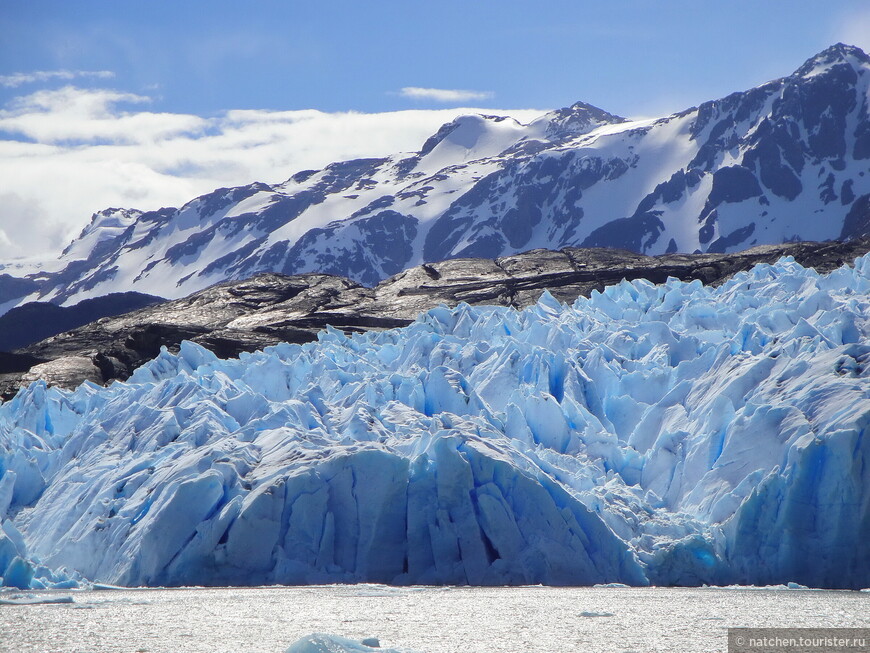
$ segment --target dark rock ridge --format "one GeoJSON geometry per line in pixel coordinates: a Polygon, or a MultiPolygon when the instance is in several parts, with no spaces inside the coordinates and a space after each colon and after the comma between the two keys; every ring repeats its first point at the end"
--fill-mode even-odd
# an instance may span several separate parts
{"type": "Polygon", "coordinates": [[[165,301],[161,298],[136,292],[115,293],[83,301],[68,307],[59,306],[49,302],[31,302],[14,308],[0,316],[0,351],[9,351],[29,345],[61,332],[77,328],[101,318],[120,315],[141,308],[165,301]]]}
{"type": "Polygon", "coordinates": [[[870,232],[870,57],[857,48],[838,43],[808,60],[791,75],[656,120],[630,121],[584,103],[553,111],[526,125],[501,116],[463,116],[440,128],[418,152],[332,163],[321,170],[297,172],[287,182],[218,189],[180,207],[145,212],[123,209],[102,210],[62,255],[60,272],[35,275],[22,284],[0,277],[0,298],[30,295],[60,303],[128,290],[172,298],[187,296],[221,281],[248,278],[260,272],[334,274],[370,287],[401,271],[424,263],[455,258],[498,258],[537,248],[616,247],[651,255],[678,252],[733,252],[763,244],[855,238],[870,232]]]}
{"type": "Polygon", "coordinates": [[[0,275],[0,304],[22,297],[39,290],[40,284],[32,279],[20,278],[5,273],[0,275]]]}
{"type": "Polygon", "coordinates": [[[175,351],[183,340],[195,341],[222,357],[232,357],[284,341],[302,343],[316,339],[318,332],[330,326],[348,333],[405,326],[422,312],[442,304],[500,305],[521,308],[536,302],[545,289],[565,303],[626,279],[645,279],[658,284],[670,277],[716,284],[758,263],[771,263],[786,255],[821,272],[831,271],[870,250],[870,237],[846,242],[800,242],[758,247],[736,254],[673,254],[651,257],[623,250],[566,248],[559,251],[537,250],[498,259],[455,259],[419,266],[397,274],[371,289],[339,276],[320,274],[285,275],[265,273],[243,281],[224,282],[185,298],[106,318],[28,346],[0,358],[7,372],[0,377],[1,395],[9,399],[22,384],[40,378],[65,387],[74,387],[86,379],[97,383],[126,378],[136,367],[158,355],[161,345],[175,351]]]}

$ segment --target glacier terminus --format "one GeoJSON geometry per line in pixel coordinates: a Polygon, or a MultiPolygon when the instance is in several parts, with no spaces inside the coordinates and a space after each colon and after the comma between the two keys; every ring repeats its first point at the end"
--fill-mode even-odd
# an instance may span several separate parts
{"type": "Polygon", "coordinates": [[[799,583],[813,587],[858,588],[870,586],[870,478],[868,431],[870,420],[870,259],[870,254],[823,276],[787,258],[740,273],[716,288],[694,281],[622,282],[566,306],[546,293],[530,308],[468,306],[432,308],[407,327],[347,336],[330,328],[305,345],[281,344],[225,361],[198,345],[184,342],[176,355],[165,351],[124,381],[101,387],[87,382],[71,392],[36,382],[0,407],[0,573],[6,585],[36,588],[91,582],[130,586],[285,584],[367,581],[396,584],[698,585],[799,583]]]}

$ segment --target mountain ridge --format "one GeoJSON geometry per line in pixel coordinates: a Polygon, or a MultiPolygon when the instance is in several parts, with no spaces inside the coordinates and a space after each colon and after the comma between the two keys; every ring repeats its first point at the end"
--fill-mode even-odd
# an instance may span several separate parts
{"type": "Polygon", "coordinates": [[[68,307],[63,307],[47,302],[35,302],[21,305],[0,316],[0,351],[9,351],[21,348],[61,332],[73,329],[104,317],[117,316],[150,305],[164,301],[158,297],[131,292],[112,294],[90,299],[68,307]]]}
{"type": "Polygon", "coordinates": [[[496,258],[538,248],[617,247],[648,254],[683,252],[732,252],[759,244],[855,238],[870,231],[870,58],[858,48],[837,43],[806,61],[792,74],[662,118],[633,122],[583,102],[548,113],[524,126],[510,117],[464,115],[441,127],[416,153],[332,163],[321,170],[300,171],[279,185],[256,183],[213,191],[180,207],[144,212],[132,209],[101,210],[63,254],[61,270],[28,277],[39,287],[19,299],[68,303],[113,292],[132,290],[175,299],[225,280],[243,279],[260,272],[337,274],[370,286],[413,265],[459,257],[496,258]]]}
{"type": "Polygon", "coordinates": [[[560,251],[537,250],[499,259],[455,259],[419,266],[402,272],[370,289],[346,278],[314,273],[290,276],[266,272],[243,281],[227,281],[183,298],[113,317],[107,317],[19,349],[0,360],[0,398],[12,398],[20,387],[38,379],[70,389],[86,380],[101,383],[127,378],[135,369],[160,354],[162,345],[176,352],[184,340],[194,341],[226,359],[282,342],[303,343],[316,340],[321,332],[334,328],[349,334],[407,326],[420,314],[441,305],[499,305],[522,309],[535,303],[546,290],[558,301],[568,303],[625,280],[641,279],[662,284],[670,278],[716,285],[759,263],[771,264],[786,255],[822,274],[835,269],[870,251],[870,237],[843,243],[794,243],[758,247],[736,254],[675,254],[650,257],[620,250],[567,248],[560,251]]]}

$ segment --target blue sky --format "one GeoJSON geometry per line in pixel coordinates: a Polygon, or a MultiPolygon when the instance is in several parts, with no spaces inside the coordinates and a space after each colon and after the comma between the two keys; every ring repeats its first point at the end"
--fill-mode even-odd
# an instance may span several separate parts
{"type": "Polygon", "coordinates": [[[60,250],[84,225],[92,212],[112,205],[147,209],[179,204],[219,186],[282,181],[301,168],[322,166],[332,160],[416,149],[441,124],[468,110],[509,113],[521,120],[582,100],[629,118],[664,115],[792,72],[806,59],[838,40],[870,49],[870,4],[865,0],[778,0],[714,2],[675,0],[589,1],[442,0],[427,3],[412,0],[254,1],[245,4],[224,1],[0,0],[0,214],[0,263],[22,253],[40,255],[60,250]]]}
{"type": "Polygon", "coordinates": [[[227,109],[300,109],[380,111],[441,105],[399,95],[404,87],[476,90],[493,94],[480,106],[507,107],[561,107],[581,99],[613,112],[628,115],[658,115],[754,85],[789,72],[814,53],[841,38],[863,34],[853,21],[870,15],[867,0],[835,1],[778,0],[713,2],[677,0],[636,0],[623,2],[479,0],[420,2],[405,0],[344,0],[309,2],[263,0],[242,4],[220,0],[121,2],[106,0],[1,0],[0,5],[0,75],[39,70],[112,71],[117,88],[156,97],[156,109],[208,115],[227,109]]]}

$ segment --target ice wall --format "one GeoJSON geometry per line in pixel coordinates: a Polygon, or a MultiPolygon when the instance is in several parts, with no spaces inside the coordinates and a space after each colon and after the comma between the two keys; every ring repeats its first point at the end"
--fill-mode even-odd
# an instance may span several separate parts
{"type": "Polygon", "coordinates": [[[771,583],[794,581],[817,587],[867,587],[870,578],[870,469],[866,434],[869,416],[870,255],[824,277],[787,259],[740,274],[717,289],[672,280],[663,285],[627,281],[567,307],[546,296],[528,310],[468,306],[434,309],[405,329],[347,337],[330,330],[309,346],[282,345],[226,362],[187,342],[177,356],[165,352],[126,381],[103,389],[87,383],[72,393],[34,384],[0,407],[0,510],[24,535],[30,556],[48,567],[64,566],[96,581],[130,585],[305,583],[309,582],[628,584],[771,583]]]}

